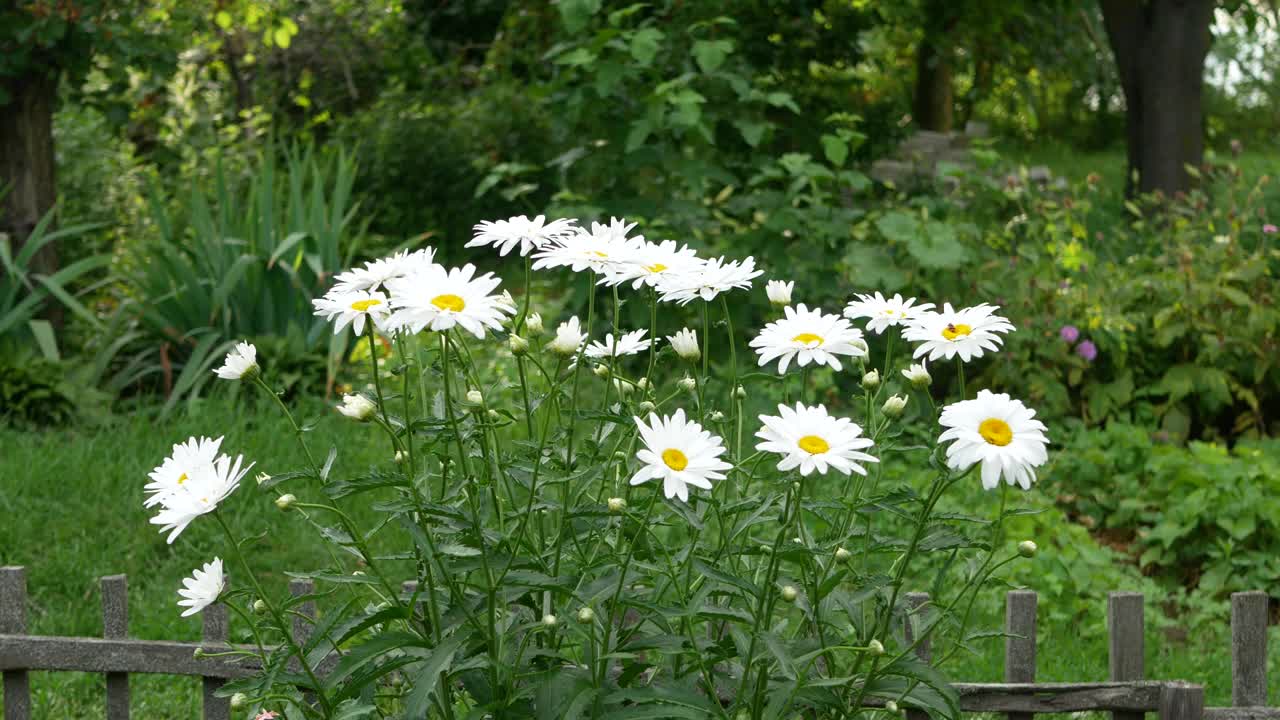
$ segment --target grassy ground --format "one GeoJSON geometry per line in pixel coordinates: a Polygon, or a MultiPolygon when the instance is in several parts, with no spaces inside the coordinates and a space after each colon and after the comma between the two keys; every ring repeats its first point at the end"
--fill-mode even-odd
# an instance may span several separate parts
{"type": "MultiPolygon", "coordinates": [[[[226,435],[225,447],[260,463],[253,471],[277,472],[300,465],[304,458],[273,408],[239,407],[223,400],[204,403],[188,416],[161,421],[145,414],[123,417],[104,427],[32,433],[0,428],[0,559],[0,563],[28,566],[30,626],[33,633],[96,636],[102,632],[97,578],[116,572],[130,575],[131,633],[136,638],[193,640],[199,638],[199,617],[180,619],[174,591],[193,567],[224,550],[212,522],[197,522],[173,545],[166,545],[141,505],[146,472],[166,455],[173,441],[195,434],[226,435]]],[[[1117,568],[1102,580],[1088,578],[1107,551],[1083,547],[1088,535],[1054,532],[1058,537],[1037,536],[1045,552],[1014,579],[1057,600],[1040,604],[1039,673],[1043,681],[1104,680],[1108,669],[1103,602],[1097,583],[1107,582],[1122,590],[1145,587],[1133,568],[1117,568]]],[[[1230,703],[1230,662],[1225,617],[1186,634],[1161,629],[1154,597],[1148,605],[1147,661],[1151,677],[1190,679],[1207,684],[1210,704],[1230,703]]],[[[251,482],[230,499],[228,516],[238,531],[270,531],[252,550],[252,560],[263,569],[262,580],[284,591],[283,570],[316,568],[325,560],[308,527],[295,515],[281,515],[251,482]]],[[[37,673],[32,677],[37,718],[102,717],[104,680],[99,676],[71,673],[37,673]]],[[[199,688],[197,680],[135,676],[133,712],[147,718],[191,718],[199,715],[199,688]]],[[[384,460],[386,449],[364,428],[329,414],[309,437],[315,447],[326,448],[335,441],[352,451],[337,458],[335,475],[355,471],[384,460]]],[[[1002,679],[1003,640],[994,638],[975,643],[973,655],[958,654],[947,671],[950,676],[978,682],[1002,679]]],[[[1011,538],[1047,532],[1052,510],[1026,526],[1011,528],[1011,538]]],[[[979,609],[988,628],[999,622],[1000,598],[992,596],[979,609]]],[[[302,497],[315,489],[302,486],[289,488],[302,497]]],[[[1272,672],[1273,692],[1280,689],[1280,673],[1272,672]]]]}

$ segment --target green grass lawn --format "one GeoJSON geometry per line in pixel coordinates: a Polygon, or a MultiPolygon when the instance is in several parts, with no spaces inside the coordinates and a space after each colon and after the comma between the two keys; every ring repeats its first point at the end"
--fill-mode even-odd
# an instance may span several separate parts
{"type": "MultiPolygon", "coordinates": [[[[276,493],[260,494],[251,479],[258,471],[278,472],[302,465],[302,454],[275,409],[217,400],[202,402],[188,415],[161,420],[145,413],[122,417],[100,427],[32,432],[0,428],[0,563],[28,566],[30,627],[37,634],[99,636],[102,630],[98,577],[126,572],[130,580],[131,635],[138,638],[192,640],[199,638],[200,617],[180,619],[175,592],[183,576],[215,554],[227,555],[214,523],[198,519],[173,545],[166,545],[142,505],[146,473],[167,454],[173,442],[194,435],[225,435],[224,448],[259,463],[225,507],[237,533],[267,533],[249,552],[265,583],[284,593],[284,571],[314,569],[326,561],[322,548],[298,514],[281,514],[271,502],[276,493]]],[[[1103,581],[1121,589],[1151,589],[1132,566],[1111,566],[1100,581],[1097,564],[1114,562],[1077,526],[1067,527],[1042,491],[1026,497],[1047,512],[1021,519],[1010,530],[1010,539],[1035,536],[1043,553],[1020,567],[1013,580],[1041,592],[1038,675],[1045,681],[1105,680],[1107,673],[1107,652],[1103,581]]],[[[1161,598],[1148,595],[1148,676],[1206,682],[1210,705],[1230,703],[1229,633],[1223,616],[1179,638],[1156,622],[1161,598]]],[[[104,680],[99,676],[74,673],[36,673],[32,680],[37,718],[102,717],[104,680]]],[[[321,455],[335,442],[345,449],[333,466],[336,477],[388,459],[383,436],[312,404],[311,415],[326,415],[307,439],[321,455]]],[[[134,713],[141,718],[190,718],[199,716],[199,682],[194,679],[134,676],[134,713]]],[[[973,655],[959,654],[945,671],[956,680],[1001,681],[1004,640],[990,637],[975,643],[973,655]]],[[[990,628],[1001,622],[1001,600],[995,589],[980,605],[981,625],[990,628]]],[[[318,489],[302,483],[288,487],[302,498],[319,496],[318,489]]],[[[373,514],[360,506],[348,508],[359,520],[373,514]]],[[[1280,690],[1280,672],[1272,670],[1272,691],[1280,690]]],[[[973,495],[985,506],[991,496],[973,495]]]]}

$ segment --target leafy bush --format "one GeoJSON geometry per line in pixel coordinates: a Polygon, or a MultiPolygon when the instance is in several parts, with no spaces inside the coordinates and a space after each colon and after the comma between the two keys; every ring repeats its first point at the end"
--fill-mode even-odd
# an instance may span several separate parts
{"type": "Polygon", "coordinates": [[[13,362],[0,358],[0,420],[26,426],[55,426],[68,424],[77,416],[77,410],[82,399],[82,391],[64,380],[66,371],[58,362],[41,359],[31,359],[21,362],[13,362]]]}

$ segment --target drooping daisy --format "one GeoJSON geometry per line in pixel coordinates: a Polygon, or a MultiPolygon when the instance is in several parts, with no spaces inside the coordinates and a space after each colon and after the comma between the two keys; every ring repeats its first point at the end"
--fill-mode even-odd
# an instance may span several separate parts
{"type": "Polygon", "coordinates": [[[902,376],[908,380],[914,388],[921,389],[928,387],[933,380],[927,370],[927,361],[924,362],[913,364],[908,368],[901,371],[902,376]]]}
{"type": "Polygon", "coordinates": [[[982,463],[981,473],[983,487],[988,490],[997,487],[1002,476],[1007,484],[1029,489],[1035,480],[1035,468],[1047,462],[1047,440],[1045,424],[1035,419],[1036,412],[1004,393],[996,394],[983,388],[975,399],[956,402],[944,408],[940,418],[940,424],[947,428],[939,437],[939,442],[954,441],[946,451],[948,466],[957,471],[964,471],[976,463],[982,463]]]}
{"type": "Polygon", "coordinates": [[[824,314],[820,309],[809,310],[804,304],[785,308],[783,318],[768,324],[750,343],[760,356],[759,365],[763,366],[779,358],[779,373],[785,373],[793,359],[803,368],[811,362],[829,366],[838,371],[843,367],[837,356],[866,356],[866,350],[856,342],[862,339],[861,331],[852,327],[849,321],[837,315],[824,314]]]}
{"type": "Polygon", "coordinates": [[[539,215],[532,219],[522,215],[503,220],[493,221],[482,221],[474,226],[475,236],[465,247],[480,247],[492,245],[504,257],[513,249],[519,245],[521,256],[526,256],[535,249],[541,249],[558,239],[572,233],[576,228],[576,221],[571,219],[558,219],[547,223],[544,215],[539,215]]]}
{"type": "Polygon", "coordinates": [[[512,314],[515,307],[501,296],[489,294],[502,282],[490,272],[475,278],[476,269],[471,263],[460,268],[446,269],[439,265],[433,265],[403,277],[390,280],[387,284],[390,294],[390,303],[394,311],[387,323],[388,327],[418,333],[425,329],[445,331],[459,325],[478,338],[484,338],[486,328],[499,330],[504,316],[512,314]]]}
{"type": "Polygon", "coordinates": [[[579,229],[560,238],[534,255],[535,260],[532,266],[535,270],[569,267],[576,273],[589,269],[600,274],[632,257],[644,241],[643,236],[627,237],[628,233],[635,227],[635,223],[629,223],[613,217],[608,225],[593,221],[590,230],[579,229]]]}
{"type": "Polygon", "coordinates": [[[865,328],[869,331],[881,334],[890,327],[903,324],[909,319],[919,314],[933,309],[934,305],[930,302],[915,306],[916,298],[903,299],[900,293],[887,300],[878,290],[874,295],[862,294],[855,295],[856,299],[848,304],[843,314],[850,319],[870,318],[865,328]]]}
{"type": "Polygon", "coordinates": [[[178,490],[200,469],[213,464],[218,454],[223,437],[215,439],[191,437],[183,443],[174,444],[171,455],[148,474],[152,481],[145,486],[144,491],[150,495],[144,502],[144,507],[151,507],[161,502],[165,496],[178,490]]]}
{"type": "Polygon", "coordinates": [[[381,292],[357,291],[339,293],[332,290],[323,297],[312,300],[315,310],[314,314],[334,322],[334,334],[340,333],[348,324],[352,325],[353,331],[357,336],[363,333],[366,318],[371,319],[374,325],[380,328],[391,309],[385,294],[381,292]]]}
{"type": "Polygon", "coordinates": [[[239,380],[253,376],[259,369],[256,359],[256,346],[245,342],[239,342],[233,350],[227,353],[222,366],[214,370],[215,374],[222,379],[231,380],[239,380]]]}
{"type": "Polygon", "coordinates": [[[683,328],[672,336],[668,336],[667,339],[673,349],[680,358],[692,362],[697,361],[701,356],[701,351],[699,346],[696,332],[688,328],[683,328]]]}
{"type": "Polygon", "coordinates": [[[784,472],[798,468],[804,477],[816,470],[825,475],[830,467],[848,476],[853,471],[866,476],[867,472],[858,462],[880,462],[877,458],[860,451],[872,446],[874,441],[861,435],[861,428],[849,419],[832,417],[823,405],[809,407],[797,402],[794,409],[785,405],[778,405],[779,416],[758,416],[763,425],[755,435],[763,441],[757,444],[756,450],[775,453],[784,456],[776,468],[784,472]]]}
{"type": "Polygon", "coordinates": [[[1004,339],[998,334],[1014,330],[1014,326],[1005,318],[995,314],[998,307],[982,304],[956,311],[947,302],[941,312],[926,311],[909,319],[903,333],[904,339],[921,343],[914,352],[914,359],[927,355],[929,360],[950,359],[958,354],[964,363],[975,357],[981,357],[987,350],[995,352],[1004,339]]]}
{"type": "Polygon", "coordinates": [[[734,289],[749,289],[753,279],[763,274],[762,270],[755,269],[754,258],[748,257],[742,261],[727,262],[722,257],[706,260],[685,272],[663,277],[657,285],[661,300],[675,302],[684,305],[698,298],[708,302],[714,300],[719,294],[734,289]]]}
{"type": "Polygon", "coordinates": [[[203,569],[195,569],[191,577],[183,579],[183,589],[178,589],[178,594],[183,598],[176,603],[187,608],[180,617],[186,617],[197,613],[214,603],[225,589],[225,578],[222,559],[215,557],[212,562],[203,564],[203,569]]]}
{"type": "Polygon", "coordinates": [[[616,339],[612,333],[607,334],[603,342],[596,342],[588,346],[585,352],[586,356],[595,359],[600,359],[608,357],[618,357],[637,354],[650,348],[652,341],[643,337],[648,333],[644,328],[627,333],[616,339]]]}
{"type": "Polygon", "coordinates": [[[166,542],[172,544],[193,520],[201,515],[211,512],[238,487],[238,483],[253,466],[242,467],[244,456],[238,456],[233,460],[225,454],[218,457],[213,463],[197,468],[176,491],[163,495],[159,503],[162,509],[149,522],[161,526],[161,532],[170,532],[166,542]]]}
{"type": "Polygon", "coordinates": [[[435,248],[427,247],[412,252],[405,250],[389,256],[366,263],[362,268],[351,269],[336,276],[336,282],[331,292],[341,293],[365,291],[375,291],[383,288],[388,281],[422,270],[434,264],[435,248]]]}
{"type": "Polygon", "coordinates": [[[347,417],[357,421],[364,421],[370,418],[376,410],[376,404],[363,395],[357,394],[344,394],[343,399],[343,404],[335,407],[338,412],[347,417]]]}
{"type": "Polygon", "coordinates": [[[564,356],[576,355],[587,338],[586,333],[582,331],[578,316],[573,316],[567,321],[563,322],[557,327],[555,338],[546,346],[553,352],[564,356]]]}
{"type": "Polygon", "coordinates": [[[657,244],[646,242],[625,245],[627,252],[622,255],[617,262],[604,267],[600,284],[610,286],[631,282],[633,289],[638,289],[644,285],[655,287],[666,277],[696,270],[702,261],[696,256],[696,251],[686,246],[680,247],[674,240],[665,240],[657,244]]]}
{"type": "Polygon", "coordinates": [[[769,280],[766,285],[766,293],[770,303],[776,306],[783,307],[790,305],[792,301],[792,293],[795,285],[794,281],[769,280]]]}
{"type": "Polygon", "coordinates": [[[683,409],[677,409],[674,415],[661,418],[651,412],[648,425],[638,417],[634,418],[645,446],[635,456],[644,464],[630,480],[630,485],[638,485],[652,479],[662,479],[664,495],[668,498],[676,497],[687,503],[689,486],[711,490],[711,480],[721,480],[725,478],[724,472],[732,466],[719,458],[726,452],[722,438],[713,435],[696,422],[687,421],[683,409]]]}

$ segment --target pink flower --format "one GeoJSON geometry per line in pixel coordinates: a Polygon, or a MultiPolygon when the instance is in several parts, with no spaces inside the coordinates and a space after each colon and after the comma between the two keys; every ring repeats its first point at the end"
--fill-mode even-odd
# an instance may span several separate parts
{"type": "Polygon", "coordinates": [[[1267,223],[1262,226],[1262,232],[1265,234],[1274,234],[1280,232],[1280,228],[1278,228],[1276,224],[1267,223]]]}
{"type": "Polygon", "coordinates": [[[272,711],[268,711],[264,710],[253,719],[256,720],[275,720],[280,717],[279,713],[272,711]]]}
{"type": "Polygon", "coordinates": [[[1088,362],[1094,361],[1098,354],[1097,346],[1091,341],[1086,339],[1076,346],[1075,352],[1088,362]]]}
{"type": "Polygon", "coordinates": [[[1060,330],[1060,336],[1064,342],[1071,344],[1075,343],[1079,338],[1080,332],[1074,325],[1065,325],[1060,330]]]}

